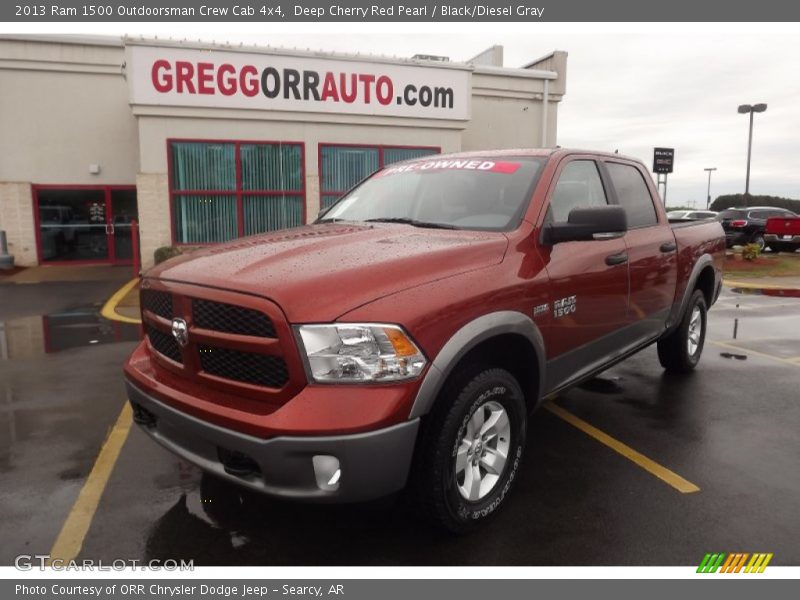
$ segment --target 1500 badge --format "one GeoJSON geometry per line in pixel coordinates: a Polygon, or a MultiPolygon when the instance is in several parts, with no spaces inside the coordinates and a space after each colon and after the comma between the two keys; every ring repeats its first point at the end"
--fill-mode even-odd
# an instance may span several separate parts
{"type": "Polygon", "coordinates": [[[559,318],[576,312],[576,296],[574,295],[554,301],[554,318],[559,318]]]}

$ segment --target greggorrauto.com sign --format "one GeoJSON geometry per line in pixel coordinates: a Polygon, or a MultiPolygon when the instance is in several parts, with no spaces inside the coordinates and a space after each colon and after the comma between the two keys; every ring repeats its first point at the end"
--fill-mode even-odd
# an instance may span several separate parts
{"type": "Polygon", "coordinates": [[[419,66],[329,58],[141,45],[128,45],[128,72],[132,104],[339,113],[438,119],[469,120],[470,71],[464,68],[419,66]]]}

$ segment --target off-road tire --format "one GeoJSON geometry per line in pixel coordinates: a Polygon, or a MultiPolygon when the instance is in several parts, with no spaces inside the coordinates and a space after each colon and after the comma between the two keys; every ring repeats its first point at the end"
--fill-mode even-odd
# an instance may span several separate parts
{"type": "Polygon", "coordinates": [[[695,290],[691,296],[679,326],[672,333],[658,341],[657,346],[659,360],[662,366],[667,372],[682,373],[687,373],[691,371],[697,366],[703,350],[707,326],[707,308],[705,299],[701,290],[695,290]],[[697,331],[696,326],[693,330],[693,320],[695,316],[699,317],[700,330],[697,336],[694,352],[691,351],[692,345],[689,335],[697,331]]]}
{"type": "Polygon", "coordinates": [[[415,463],[416,477],[415,485],[417,498],[429,518],[446,531],[454,533],[466,533],[487,521],[505,501],[517,476],[525,444],[527,411],[524,395],[518,382],[508,371],[498,368],[472,366],[462,370],[448,382],[423,428],[421,442],[415,463]],[[475,413],[488,405],[502,407],[508,419],[509,429],[508,449],[504,466],[498,479],[484,497],[472,502],[462,496],[456,476],[456,454],[467,431],[468,424],[475,413]]]}

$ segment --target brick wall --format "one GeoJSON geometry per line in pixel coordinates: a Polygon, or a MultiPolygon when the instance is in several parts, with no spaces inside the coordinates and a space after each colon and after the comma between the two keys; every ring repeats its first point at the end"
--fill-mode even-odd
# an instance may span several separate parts
{"type": "Polygon", "coordinates": [[[10,254],[14,255],[16,264],[20,266],[34,266],[38,264],[37,260],[32,192],[30,183],[0,182],[0,230],[6,230],[10,254]]]}
{"type": "Polygon", "coordinates": [[[154,251],[161,246],[168,246],[172,244],[171,233],[168,182],[168,178],[166,174],[141,173],[137,174],[137,197],[140,232],[142,266],[146,269],[154,264],[154,251]]]}

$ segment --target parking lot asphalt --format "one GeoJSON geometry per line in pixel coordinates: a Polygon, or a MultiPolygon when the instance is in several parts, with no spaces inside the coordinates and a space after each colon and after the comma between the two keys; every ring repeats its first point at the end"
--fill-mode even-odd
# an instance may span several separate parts
{"type": "MultiPolygon", "coordinates": [[[[108,474],[107,484],[81,538],[80,559],[193,559],[196,565],[697,565],[706,552],[772,552],[774,565],[800,564],[800,516],[796,510],[800,489],[797,466],[800,455],[800,299],[725,292],[710,314],[708,339],[698,371],[685,377],[664,376],[652,347],[611,369],[598,378],[553,400],[559,411],[539,410],[532,418],[524,465],[508,504],[486,528],[464,537],[449,537],[429,528],[404,496],[362,505],[322,506],[287,503],[245,492],[207,476],[163,450],[133,426],[108,474]],[[559,415],[573,417],[694,485],[700,491],[684,493],[559,415]]],[[[11,565],[18,554],[50,553],[125,402],[120,366],[134,345],[139,327],[106,321],[99,314],[101,304],[120,282],[0,286],[0,357],[0,538],[0,564],[11,565]]]]}

